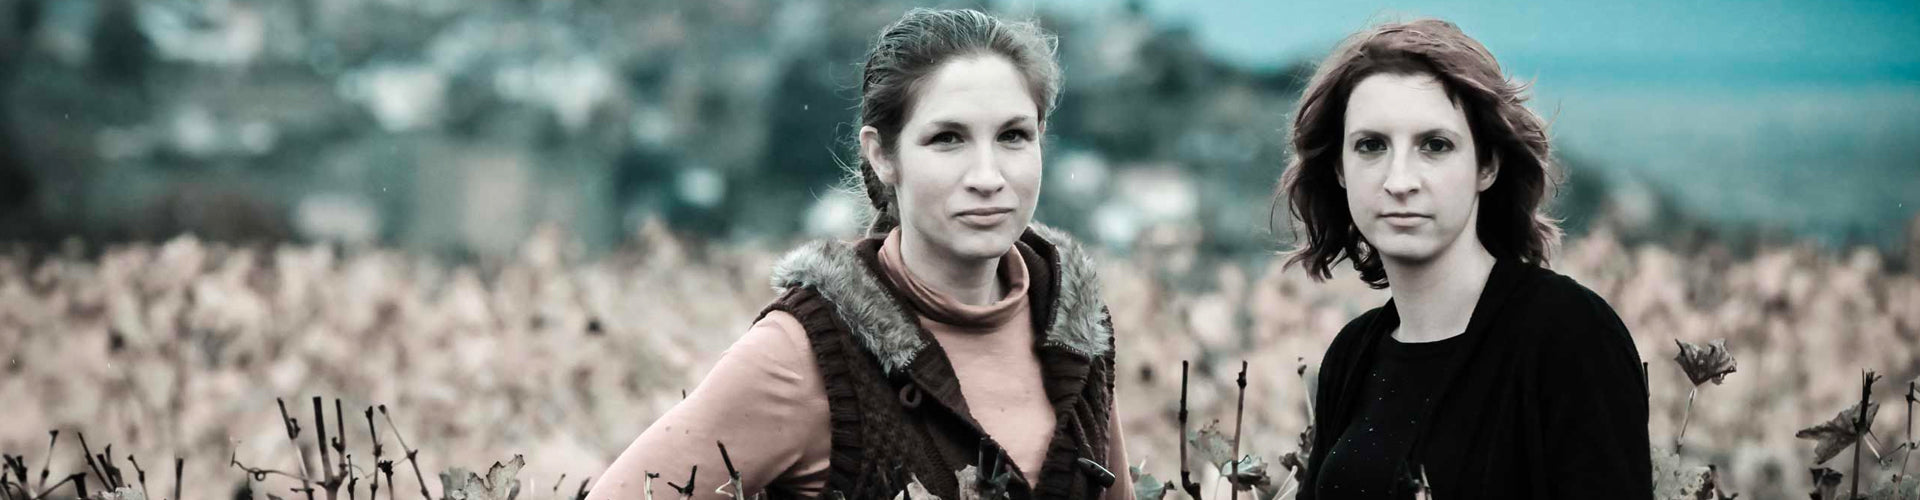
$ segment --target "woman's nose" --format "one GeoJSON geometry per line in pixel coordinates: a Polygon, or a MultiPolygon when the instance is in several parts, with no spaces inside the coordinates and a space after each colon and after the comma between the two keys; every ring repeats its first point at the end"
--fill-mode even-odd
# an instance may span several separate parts
{"type": "Polygon", "coordinates": [[[1409,196],[1418,191],[1420,182],[1414,170],[1415,166],[1409,156],[1414,153],[1410,152],[1396,152],[1390,161],[1381,187],[1389,194],[1396,197],[1404,197],[1409,196]]]}
{"type": "Polygon", "coordinates": [[[962,179],[963,186],[968,190],[985,196],[996,194],[1006,186],[1006,180],[998,163],[1000,159],[992,147],[979,148],[979,153],[972,156],[962,179]]]}

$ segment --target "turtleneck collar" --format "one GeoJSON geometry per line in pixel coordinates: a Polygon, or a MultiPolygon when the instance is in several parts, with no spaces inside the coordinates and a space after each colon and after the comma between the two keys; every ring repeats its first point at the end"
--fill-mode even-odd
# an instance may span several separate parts
{"type": "Polygon", "coordinates": [[[900,249],[901,231],[896,228],[888,234],[879,251],[879,258],[889,283],[907,296],[919,314],[930,320],[970,330],[998,330],[1028,307],[1027,293],[1029,282],[1029,273],[1021,253],[1013,246],[1000,260],[998,274],[1007,291],[1000,300],[990,304],[974,305],[964,303],[943,292],[934,289],[918,278],[908,269],[900,249]]]}

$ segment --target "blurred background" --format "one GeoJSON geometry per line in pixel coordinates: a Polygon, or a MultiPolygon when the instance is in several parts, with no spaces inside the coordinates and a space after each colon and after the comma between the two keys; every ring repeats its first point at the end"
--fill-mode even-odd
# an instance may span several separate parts
{"type": "Polygon", "coordinates": [[[941,2],[822,0],[609,1],[565,0],[0,0],[0,332],[0,450],[40,460],[50,428],[82,430],[155,462],[184,454],[193,498],[226,495],[247,478],[218,457],[297,470],[273,398],[340,397],[352,408],[387,403],[430,472],[528,455],[527,482],[594,475],[702,375],[772,296],[765,277],[778,253],[806,238],[854,238],[861,226],[865,200],[837,188],[851,153],[860,63],[871,36],[912,6],[972,7],[1037,20],[1059,34],[1066,89],[1048,130],[1040,221],[1071,231],[1099,251],[1121,341],[1122,399],[1132,455],[1162,478],[1172,477],[1179,361],[1196,360],[1195,411],[1231,420],[1233,368],[1252,359],[1247,438],[1270,461],[1291,450],[1305,422],[1303,395],[1329,338],[1351,317],[1386,300],[1348,273],[1318,284],[1274,258],[1294,237],[1272,192],[1284,165],[1289,113],[1315,63],[1346,34],[1375,23],[1429,16],[1451,20],[1492,49],[1512,77],[1534,83],[1533,109],[1548,118],[1567,181],[1551,207],[1570,232],[1552,266],[1604,295],[1624,316],[1651,371],[1654,441],[1672,443],[1691,384],[1673,363],[1674,342],[1725,338],[1741,366],[1725,385],[1702,387],[1693,407],[1684,461],[1716,464],[1730,489],[1761,500],[1805,495],[1812,443],[1792,437],[1857,400],[1859,369],[1881,372],[1880,451],[1908,440],[1901,396],[1920,364],[1920,50],[1920,5],[1909,2],[1473,2],[1317,3],[1189,0],[941,2]]]}

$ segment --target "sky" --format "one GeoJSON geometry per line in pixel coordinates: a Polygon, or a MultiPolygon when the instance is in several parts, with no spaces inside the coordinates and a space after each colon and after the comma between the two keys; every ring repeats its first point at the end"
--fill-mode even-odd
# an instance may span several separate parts
{"type": "MultiPolygon", "coordinates": [[[[1319,2],[1231,0],[1138,0],[1159,23],[1188,26],[1204,48],[1221,58],[1249,68],[1271,68],[1323,56],[1348,33],[1382,22],[1436,16],[1453,22],[1492,50],[1512,77],[1533,82],[1533,108],[1549,119],[1557,149],[1605,165],[1606,174],[1671,192],[1688,211],[1717,219],[1788,229],[1833,242],[1864,231],[1883,245],[1902,240],[1906,224],[1920,213],[1920,1],[1565,1],[1510,2],[1443,0],[1408,2],[1319,2]]],[[[1046,9],[1085,12],[1125,8],[1123,0],[1006,0],[1001,9],[1016,12],[1046,9]]]]}
{"type": "MultiPolygon", "coordinates": [[[[1758,79],[1767,82],[1920,82],[1920,52],[1912,49],[1920,40],[1920,2],[1904,1],[1553,1],[1519,2],[1444,0],[1409,2],[1314,2],[1258,0],[1140,0],[1155,18],[1191,25],[1204,46],[1226,59],[1252,67],[1279,66],[1299,58],[1322,55],[1347,34],[1376,22],[1434,16],[1452,21],[1493,50],[1511,70],[1522,75],[1538,71],[1542,78],[1616,79],[1629,81],[1758,79]]],[[[1071,6],[1083,10],[1088,0],[1009,0],[1004,4],[1011,10],[1071,6]]],[[[1122,8],[1120,0],[1091,0],[1103,8],[1122,8]]]]}

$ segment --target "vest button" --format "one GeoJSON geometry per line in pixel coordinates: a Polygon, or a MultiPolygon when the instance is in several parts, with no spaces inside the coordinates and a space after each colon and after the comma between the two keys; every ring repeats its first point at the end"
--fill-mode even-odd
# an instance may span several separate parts
{"type": "Polygon", "coordinates": [[[907,409],[917,409],[923,399],[923,392],[915,385],[909,384],[902,387],[898,394],[899,400],[907,409]]]}
{"type": "Polygon", "coordinates": [[[1083,473],[1091,479],[1102,488],[1111,488],[1114,484],[1117,478],[1113,473],[1097,462],[1087,458],[1079,458],[1077,461],[1083,473]]]}

